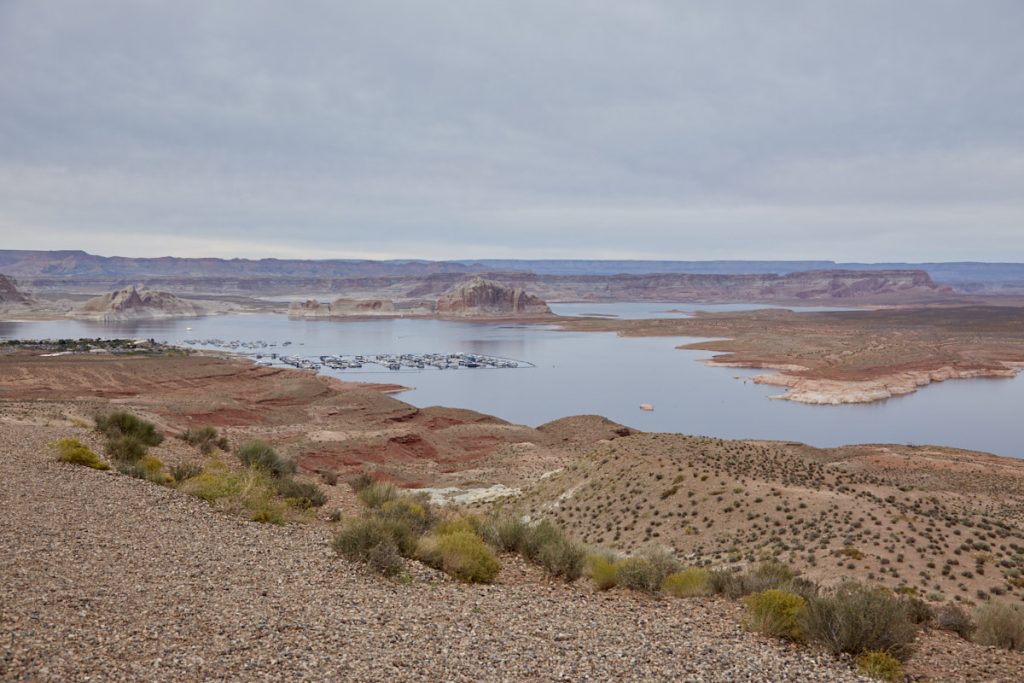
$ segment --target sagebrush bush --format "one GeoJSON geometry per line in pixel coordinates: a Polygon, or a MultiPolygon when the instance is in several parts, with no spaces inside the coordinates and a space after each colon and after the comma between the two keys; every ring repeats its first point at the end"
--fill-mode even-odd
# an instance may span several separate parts
{"type": "Polygon", "coordinates": [[[661,590],[675,597],[681,598],[708,595],[712,591],[709,584],[710,572],[704,569],[693,567],[666,576],[661,585],[661,590]]]}
{"type": "Polygon", "coordinates": [[[564,536],[562,539],[548,543],[541,548],[537,561],[550,575],[563,579],[568,582],[574,581],[581,576],[584,567],[586,552],[582,545],[564,536]]]}
{"type": "Polygon", "coordinates": [[[199,475],[203,470],[202,466],[195,463],[180,463],[170,467],[169,472],[175,482],[180,483],[199,475]]]}
{"type": "Polygon", "coordinates": [[[126,460],[119,461],[117,467],[118,471],[124,474],[156,483],[161,484],[166,484],[170,482],[170,476],[163,472],[163,464],[159,459],[154,456],[147,455],[134,462],[124,461],[126,460]]]}
{"type": "Polygon", "coordinates": [[[402,570],[401,556],[409,556],[413,554],[417,543],[416,535],[407,525],[395,520],[386,520],[373,517],[346,519],[331,545],[338,554],[352,561],[365,563],[375,570],[385,575],[394,575],[402,570]]]}
{"type": "Polygon", "coordinates": [[[750,629],[772,636],[796,640],[802,637],[799,618],[806,605],[806,601],[800,596],[777,589],[769,589],[762,592],[750,593],[743,600],[748,612],[747,625],[750,629]]]}
{"type": "Polygon", "coordinates": [[[988,645],[1010,650],[1024,651],[1024,610],[1017,606],[1006,603],[992,602],[980,607],[975,614],[976,629],[974,635],[974,641],[984,645],[988,645]]]}
{"type": "Polygon", "coordinates": [[[56,449],[60,461],[100,470],[109,470],[110,466],[105,462],[94,452],[79,440],[74,438],[63,438],[50,445],[56,449]]]}
{"type": "Polygon", "coordinates": [[[861,673],[887,683],[898,683],[904,680],[903,671],[900,661],[885,652],[877,651],[867,651],[856,658],[857,669],[861,673]]]}
{"type": "Polygon", "coordinates": [[[592,554],[587,557],[587,572],[594,582],[598,590],[608,590],[615,587],[618,583],[618,561],[613,557],[606,554],[592,554]]]}
{"type": "Polygon", "coordinates": [[[280,456],[270,444],[257,440],[252,440],[239,445],[235,452],[236,456],[245,467],[257,467],[276,477],[282,477],[294,473],[295,467],[293,462],[280,456]]]}
{"type": "Polygon", "coordinates": [[[617,584],[631,589],[652,592],[657,591],[663,579],[656,567],[643,557],[631,557],[620,561],[616,565],[616,578],[617,584]]]}
{"type": "Polygon", "coordinates": [[[817,593],[817,586],[811,582],[799,579],[796,571],[784,564],[774,561],[766,561],[745,572],[734,572],[726,570],[717,570],[712,572],[709,578],[709,583],[714,593],[723,594],[731,598],[736,599],[752,593],[775,589],[783,590],[800,595],[806,599],[817,593]]]}
{"type": "Polygon", "coordinates": [[[109,438],[106,443],[106,449],[109,456],[115,460],[127,463],[135,463],[145,457],[148,451],[147,446],[135,436],[127,435],[123,435],[109,438]]]}
{"type": "Polygon", "coordinates": [[[394,500],[399,496],[397,488],[393,484],[385,482],[374,482],[359,490],[357,496],[364,505],[372,509],[381,507],[384,503],[394,500]]]}
{"type": "Polygon", "coordinates": [[[278,494],[295,507],[306,509],[323,506],[327,501],[327,496],[319,487],[311,483],[299,482],[292,478],[287,476],[276,479],[275,483],[278,494]]]}
{"type": "Polygon", "coordinates": [[[491,583],[500,571],[500,565],[492,550],[475,534],[465,531],[457,531],[446,534],[430,534],[420,539],[417,548],[417,556],[421,561],[463,581],[473,583],[491,583]]]}
{"type": "Polygon", "coordinates": [[[493,547],[502,552],[519,552],[523,546],[525,537],[529,531],[529,525],[518,516],[508,513],[501,513],[488,519],[480,526],[479,533],[483,539],[493,547]]]}
{"type": "Polygon", "coordinates": [[[976,628],[969,614],[961,607],[954,603],[949,603],[936,610],[935,617],[935,624],[940,629],[950,631],[958,635],[965,640],[970,640],[976,628]]]}
{"type": "Polygon", "coordinates": [[[835,653],[859,654],[871,650],[885,652],[902,661],[911,655],[918,628],[910,619],[905,603],[886,589],[867,585],[854,581],[847,581],[835,588],[831,593],[809,600],[800,617],[801,630],[807,637],[820,643],[835,653]]]}
{"type": "Polygon", "coordinates": [[[542,548],[547,544],[560,542],[564,537],[563,530],[547,520],[543,520],[536,525],[528,526],[520,544],[519,550],[525,558],[533,562],[537,562],[542,548]]]}
{"type": "Polygon", "coordinates": [[[374,479],[366,472],[363,472],[348,480],[348,484],[355,493],[358,493],[368,486],[374,483],[374,479]]]}
{"type": "Polygon", "coordinates": [[[159,446],[165,438],[156,429],[155,425],[130,413],[122,411],[115,411],[105,415],[99,415],[95,417],[96,430],[102,433],[110,439],[121,437],[132,437],[144,446],[159,446]]]}
{"type": "Polygon", "coordinates": [[[209,455],[216,449],[227,451],[229,447],[226,437],[220,436],[215,427],[208,426],[190,428],[178,434],[178,438],[197,448],[204,454],[209,455]]]}
{"type": "Polygon", "coordinates": [[[415,498],[407,496],[403,496],[383,502],[373,513],[379,518],[399,521],[409,526],[417,535],[421,535],[430,529],[434,524],[436,520],[432,507],[426,498],[415,498]]]}

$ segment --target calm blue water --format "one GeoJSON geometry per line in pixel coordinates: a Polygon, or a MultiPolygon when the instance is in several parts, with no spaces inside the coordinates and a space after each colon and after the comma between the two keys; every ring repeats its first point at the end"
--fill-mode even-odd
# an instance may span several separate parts
{"type": "Polygon", "coordinates": [[[628,303],[548,303],[551,310],[558,315],[575,317],[588,316],[614,317],[621,319],[641,319],[682,318],[689,317],[694,311],[717,312],[730,312],[763,309],[788,309],[800,312],[819,312],[857,310],[852,308],[821,306],[803,306],[799,307],[762,304],[747,304],[741,303],[717,304],[654,302],[632,302],[628,303]]]}
{"type": "Polygon", "coordinates": [[[448,352],[465,351],[528,361],[536,368],[441,371],[332,371],[337,376],[366,381],[395,382],[416,388],[399,397],[418,406],[443,405],[470,408],[533,426],[567,415],[594,413],[642,430],[682,432],[732,438],[795,440],[823,446],[857,443],[908,443],[956,446],[1024,458],[1024,420],[1020,420],[1020,406],[1024,404],[1024,379],[961,380],[932,385],[908,396],[868,405],[810,406],[766,398],[780,389],[742,381],[759,371],[712,368],[697,362],[711,354],[673,348],[690,340],[679,338],[622,338],[610,333],[559,332],[539,326],[495,325],[427,320],[387,320],[351,322],[290,320],[282,315],[235,315],[194,319],[103,324],[80,321],[0,322],[1,338],[108,337],[150,337],[174,343],[190,338],[277,342],[294,341],[292,346],[273,349],[294,355],[448,352]],[[639,403],[654,403],[654,412],[640,411],[639,403]]]}

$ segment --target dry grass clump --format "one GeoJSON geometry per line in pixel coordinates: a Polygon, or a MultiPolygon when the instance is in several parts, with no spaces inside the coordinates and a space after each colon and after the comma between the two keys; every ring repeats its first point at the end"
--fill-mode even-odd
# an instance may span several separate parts
{"type": "Polygon", "coordinates": [[[857,657],[855,661],[858,671],[863,674],[888,683],[899,683],[905,679],[900,661],[885,652],[877,651],[867,651],[857,657]]]}
{"type": "Polygon", "coordinates": [[[374,482],[358,490],[357,495],[362,504],[369,508],[374,509],[379,508],[385,503],[397,499],[399,495],[398,490],[393,484],[385,482],[374,482]]]}
{"type": "Polygon", "coordinates": [[[975,642],[1010,650],[1024,651],[1024,611],[1019,606],[1006,603],[992,602],[981,606],[974,615],[977,626],[974,636],[975,642]]]}
{"type": "Polygon", "coordinates": [[[276,487],[270,475],[264,470],[258,467],[249,467],[239,472],[232,471],[219,461],[215,459],[209,462],[199,475],[191,477],[180,483],[179,490],[208,501],[227,511],[246,514],[251,521],[285,524],[287,507],[276,496],[276,487]]]}
{"type": "Polygon", "coordinates": [[[674,597],[681,598],[701,596],[707,595],[711,592],[710,583],[710,572],[701,568],[692,567],[666,576],[661,585],[661,590],[674,597]]]}
{"type": "Polygon", "coordinates": [[[120,473],[162,485],[168,484],[173,481],[173,477],[163,471],[163,463],[157,457],[150,455],[146,455],[135,461],[131,461],[121,460],[117,462],[117,469],[120,473]]]}
{"type": "Polygon", "coordinates": [[[463,581],[471,583],[491,583],[500,571],[500,564],[489,546],[473,532],[464,530],[453,530],[446,533],[435,532],[422,537],[417,545],[416,556],[423,562],[463,581]]]}
{"type": "Polygon", "coordinates": [[[174,481],[178,484],[201,474],[203,470],[202,466],[195,463],[181,463],[171,466],[169,472],[174,481]]]}
{"type": "Polygon", "coordinates": [[[776,589],[770,589],[765,591],[749,594],[743,600],[748,612],[747,626],[752,630],[772,636],[795,640],[801,639],[803,634],[800,627],[799,618],[806,606],[806,602],[801,596],[776,589]]]}
{"type": "Polygon", "coordinates": [[[216,428],[211,426],[198,427],[190,428],[178,434],[178,438],[197,448],[205,455],[211,454],[214,450],[219,449],[223,451],[227,451],[229,447],[227,439],[219,434],[216,428]]]}
{"type": "Polygon", "coordinates": [[[800,629],[809,639],[819,642],[834,653],[848,653],[856,655],[868,651],[882,651],[902,661],[910,656],[918,629],[909,616],[906,602],[884,588],[847,580],[828,594],[810,599],[800,614],[800,629]]]}
{"type": "Polygon", "coordinates": [[[94,452],[79,440],[74,438],[63,438],[50,445],[58,451],[58,459],[63,462],[74,464],[101,470],[109,470],[110,466],[105,462],[94,452]]]}

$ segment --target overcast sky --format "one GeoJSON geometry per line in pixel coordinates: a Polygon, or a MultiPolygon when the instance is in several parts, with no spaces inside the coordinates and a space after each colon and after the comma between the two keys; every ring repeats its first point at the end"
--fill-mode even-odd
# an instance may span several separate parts
{"type": "Polygon", "coordinates": [[[0,1],[0,248],[81,249],[108,255],[473,258],[480,257],[905,260],[1024,260],[1024,2],[1017,0],[659,2],[635,0],[385,1],[0,1]]]}

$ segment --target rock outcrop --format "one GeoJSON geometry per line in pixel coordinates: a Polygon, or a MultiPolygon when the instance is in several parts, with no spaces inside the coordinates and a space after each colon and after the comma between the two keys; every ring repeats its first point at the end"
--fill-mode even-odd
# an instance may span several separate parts
{"type": "Polygon", "coordinates": [[[528,317],[550,315],[551,311],[544,301],[516,287],[509,287],[497,282],[480,277],[476,277],[454,287],[440,297],[437,303],[437,314],[442,317],[528,317]]]}
{"type": "Polygon", "coordinates": [[[21,291],[17,285],[17,281],[10,277],[0,274],[0,308],[10,308],[25,307],[32,304],[32,299],[21,291]]]}
{"type": "Polygon", "coordinates": [[[70,317],[109,321],[124,320],[181,317],[193,317],[205,314],[206,310],[194,303],[180,298],[167,292],[151,290],[141,285],[132,285],[119,290],[90,299],[70,313],[70,317]]]}
{"type": "Polygon", "coordinates": [[[350,317],[373,316],[391,317],[398,316],[411,311],[401,311],[397,309],[395,303],[389,299],[357,299],[339,298],[330,303],[322,302],[312,299],[300,302],[293,302],[289,307],[289,317],[350,317]]]}

